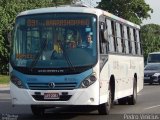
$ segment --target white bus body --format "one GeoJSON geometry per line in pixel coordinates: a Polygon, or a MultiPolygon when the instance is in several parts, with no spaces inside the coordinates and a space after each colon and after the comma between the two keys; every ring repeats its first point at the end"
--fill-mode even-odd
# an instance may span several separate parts
{"type": "MultiPolygon", "coordinates": [[[[135,104],[137,93],[143,89],[144,63],[139,36],[139,26],[115,16],[107,12],[95,8],[79,7],[55,7],[51,8],[47,8],[31,10],[20,13],[17,17],[15,28],[14,40],[13,41],[11,57],[11,78],[10,91],[13,105],[31,105],[32,111],[34,114],[38,115],[44,112],[45,105],[57,106],[62,105],[93,105],[98,106],[99,114],[108,114],[111,105],[115,100],[119,100],[119,103],[126,102],[129,104],[135,104]],[[53,59],[53,61],[47,58],[43,59],[42,54],[48,47],[38,47],[40,45],[35,43],[40,39],[47,38],[41,42],[48,41],[54,37],[58,37],[64,41],[64,38],[59,37],[66,33],[70,34],[74,29],[73,33],[76,33],[77,38],[80,39],[80,34],[82,35],[81,40],[88,32],[92,35],[94,43],[91,54],[80,48],[75,48],[74,50],[66,49],[63,54],[67,53],[69,57],[64,55],[63,58],[53,59]],[[71,17],[71,21],[66,22],[69,18],[70,13],[73,16],[78,15],[74,18],[71,17]],[[37,51],[41,48],[41,51],[33,54],[29,50],[37,51]],[[64,21],[63,15],[68,19],[64,21]],[[33,47],[29,47],[34,44],[37,44],[33,47]],[[72,61],[72,55],[75,57],[72,61]],[[70,55],[68,51],[73,54],[70,55]],[[63,20],[60,20],[62,16],[63,20]],[[46,35],[42,34],[46,32],[46,35]],[[40,17],[44,15],[45,17],[40,17]],[[82,64],[82,67],[79,65],[82,64]]],[[[64,43],[63,44],[60,49],[63,50],[64,43]]]]}

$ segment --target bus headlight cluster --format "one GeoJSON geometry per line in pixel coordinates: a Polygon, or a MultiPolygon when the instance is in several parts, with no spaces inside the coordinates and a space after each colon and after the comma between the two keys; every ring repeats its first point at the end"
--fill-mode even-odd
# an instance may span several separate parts
{"type": "Polygon", "coordinates": [[[93,84],[97,79],[95,76],[96,75],[92,75],[83,80],[80,86],[80,88],[86,88],[93,84]]]}
{"type": "Polygon", "coordinates": [[[21,80],[15,76],[13,74],[11,77],[11,82],[17,86],[19,88],[25,88],[25,87],[21,80]]]}

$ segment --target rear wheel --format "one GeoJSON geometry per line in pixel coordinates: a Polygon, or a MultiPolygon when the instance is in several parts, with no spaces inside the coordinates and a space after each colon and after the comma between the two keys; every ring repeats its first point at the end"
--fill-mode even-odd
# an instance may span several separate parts
{"type": "Polygon", "coordinates": [[[127,101],[127,97],[123,97],[125,98],[118,99],[118,104],[122,105],[126,105],[127,101]]]}
{"type": "Polygon", "coordinates": [[[128,97],[128,104],[131,105],[135,105],[137,100],[137,84],[136,80],[134,80],[133,89],[133,94],[132,95],[128,97]]]}
{"type": "Polygon", "coordinates": [[[38,116],[43,116],[45,111],[45,109],[41,106],[35,105],[31,105],[31,108],[33,115],[38,116]]]}
{"type": "Polygon", "coordinates": [[[112,96],[111,87],[109,84],[108,93],[109,94],[107,102],[102,104],[98,106],[98,110],[99,114],[104,115],[108,115],[109,113],[113,102],[112,101],[112,96]]]}

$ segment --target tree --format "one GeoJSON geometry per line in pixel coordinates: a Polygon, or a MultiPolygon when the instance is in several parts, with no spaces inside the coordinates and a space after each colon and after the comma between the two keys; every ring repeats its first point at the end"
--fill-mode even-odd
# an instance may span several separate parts
{"type": "Polygon", "coordinates": [[[148,12],[153,12],[153,11],[148,4],[146,4],[144,0],[102,0],[99,4],[98,8],[100,8],[107,11],[124,19],[128,20],[132,22],[140,25],[142,22],[142,20],[146,19],[150,16],[148,12]]]}
{"type": "Polygon", "coordinates": [[[30,9],[32,9],[44,7],[48,7],[60,5],[65,4],[69,4],[73,1],[71,0],[0,0],[0,19],[0,69],[1,67],[0,72],[1,73],[7,72],[9,59],[9,48],[8,33],[13,29],[13,25],[15,21],[16,15],[21,12],[30,9]]]}
{"type": "Polygon", "coordinates": [[[148,53],[153,52],[160,51],[160,25],[152,24],[148,24],[141,27],[141,36],[143,48],[144,54],[145,61],[148,55],[148,53]]]}

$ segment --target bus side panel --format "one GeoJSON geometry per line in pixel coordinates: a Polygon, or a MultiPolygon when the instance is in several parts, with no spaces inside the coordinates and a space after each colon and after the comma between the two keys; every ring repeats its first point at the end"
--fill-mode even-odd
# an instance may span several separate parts
{"type": "Polygon", "coordinates": [[[137,92],[139,92],[143,89],[144,83],[144,60],[142,56],[140,59],[139,57],[139,62],[136,64],[139,64],[138,68],[139,67],[137,71],[138,71],[137,76],[137,92]]]}
{"type": "Polygon", "coordinates": [[[101,84],[100,93],[100,99],[101,103],[107,102],[107,96],[108,98],[107,90],[111,76],[112,75],[114,76],[115,80],[115,99],[117,99],[125,97],[133,94],[133,85],[134,75],[137,74],[137,84],[138,92],[143,89],[143,66],[144,68],[143,61],[143,57],[130,56],[124,55],[117,55],[111,54],[113,55],[108,55],[108,60],[104,65],[101,71],[100,76],[100,86],[101,84]]]}

